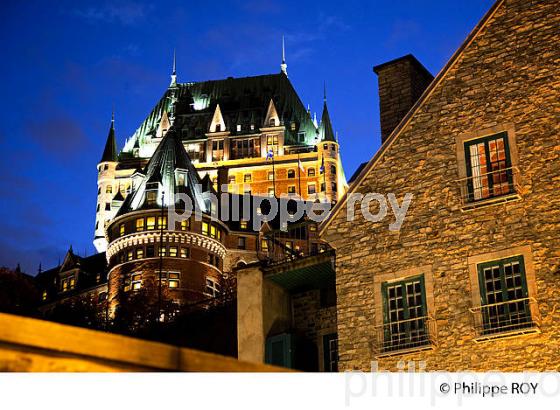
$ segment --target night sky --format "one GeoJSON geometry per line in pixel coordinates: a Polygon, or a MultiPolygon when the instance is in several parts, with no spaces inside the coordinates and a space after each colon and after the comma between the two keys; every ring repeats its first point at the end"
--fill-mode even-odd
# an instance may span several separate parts
{"type": "Polygon", "coordinates": [[[279,72],[281,52],[281,35],[285,34],[289,77],[304,103],[320,116],[323,84],[326,80],[329,109],[334,127],[339,133],[343,162],[348,179],[360,163],[369,159],[380,145],[376,78],[372,66],[409,53],[413,54],[435,75],[492,4],[494,0],[415,0],[325,1],[313,2],[282,0],[149,2],[137,1],[60,1],[3,1],[0,6],[0,37],[2,45],[0,119],[0,145],[3,157],[0,163],[1,216],[0,221],[0,265],[14,267],[19,261],[24,271],[35,275],[40,261],[45,269],[55,266],[72,243],[75,253],[91,255],[96,201],[96,165],[100,158],[107,134],[113,103],[116,110],[116,131],[120,150],[126,136],[130,136],[161,96],[169,83],[173,49],[177,49],[178,81],[184,82],[247,76],[279,72]]]}

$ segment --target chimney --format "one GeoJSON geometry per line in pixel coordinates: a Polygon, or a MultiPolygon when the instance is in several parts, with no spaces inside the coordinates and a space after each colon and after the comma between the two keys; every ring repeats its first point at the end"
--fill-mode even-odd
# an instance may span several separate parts
{"type": "Polygon", "coordinates": [[[383,144],[396,127],[415,103],[434,78],[430,72],[412,55],[410,54],[404,56],[377,66],[373,67],[373,71],[378,75],[378,85],[380,114],[381,136],[383,144]]]}

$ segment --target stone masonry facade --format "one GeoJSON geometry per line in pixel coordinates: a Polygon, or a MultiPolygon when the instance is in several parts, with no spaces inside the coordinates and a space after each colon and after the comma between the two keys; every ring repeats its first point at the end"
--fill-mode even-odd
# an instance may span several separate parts
{"type": "Polygon", "coordinates": [[[345,199],[340,202],[331,218],[321,228],[321,235],[336,249],[337,323],[339,340],[340,370],[370,370],[371,362],[377,360],[381,369],[396,370],[399,361],[424,361],[427,370],[520,371],[560,370],[560,47],[560,11],[557,0],[506,0],[497,2],[431,85],[422,99],[397,128],[350,188],[350,192],[395,194],[400,204],[407,192],[414,195],[400,231],[389,231],[390,216],[378,223],[365,221],[356,203],[356,220],[348,223],[345,199]],[[480,291],[475,270],[477,263],[510,256],[524,255],[528,294],[535,302],[530,311],[538,322],[539,332],[486,341],[479,340],[472,313],[480,291]],[[434,319],[435,344],[428,350],[414,350],[381,358],[376,354],[378,327],[383,320],[380,284],[386,280],[416,275],[424,274],[428,314],[434,319]],[[519,171],[515,175],[517,200],[466,210],[461,196],[465,161],[459,154],[465,138],[492,134],[496,132],[507,132],[513,163],[519,171]]]}

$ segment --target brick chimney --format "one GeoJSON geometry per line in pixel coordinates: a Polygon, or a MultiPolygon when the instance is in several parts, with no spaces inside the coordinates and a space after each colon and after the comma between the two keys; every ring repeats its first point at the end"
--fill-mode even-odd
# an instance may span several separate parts
{"type": "Polygon", "coordinates": [[[374,67],[373,70],[378,76],[378,83],[380,114],[381,133],[382,143],[384,143],[388,137],[421,95],[434,78],[430,72],[412,55],[407,55],[374,67]]]}

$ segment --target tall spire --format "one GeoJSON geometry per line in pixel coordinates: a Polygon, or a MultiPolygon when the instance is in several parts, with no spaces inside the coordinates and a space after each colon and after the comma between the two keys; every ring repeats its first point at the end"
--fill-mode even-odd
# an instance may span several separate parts
{"type": "Polygon", "coordinates": [[[173,55],[173,65],[172,70],[170,87],[173,87],[177,85],[176,79],[177,81],[176,68],[176,52],[174,48],[173,55]]]}
{"type": "Polygon", "coordinates": [[[285,56],[285,43],[284,36],[282,36],[282,57],[281,68],[281,72],[287,76],[288,76],[287,71],[287,66],[285,56]]]}
{"type": "Polygon", "coordinates": [[[324,84],[324,101],[322,117],[321,116],[320,132],[321,140],[326,141],[336,141],[331,122],[330,117],[327,106],[326,87],[326,81],[324,84]]]}
{"type": "Polygon", "coordinates": [[[113,108],[110,129],[107,138],[106,144],[100,162],[117,162],[117,149],[115,136],[114,119],[114,110],[113,108]]]}

